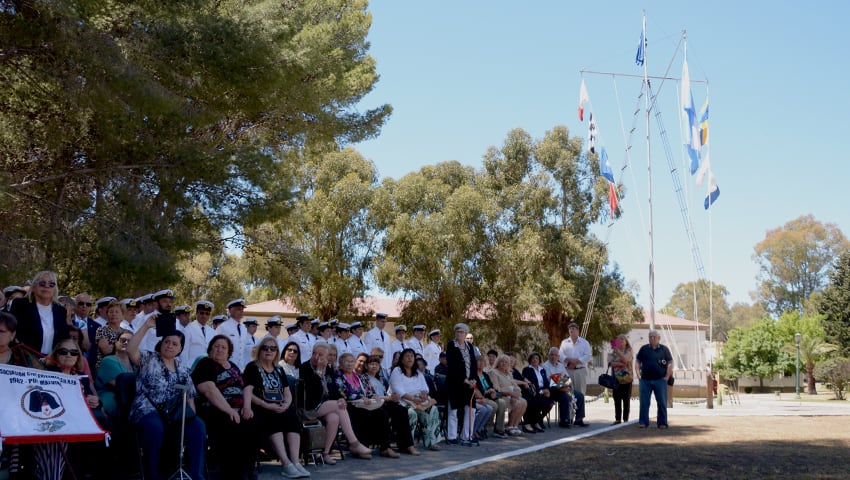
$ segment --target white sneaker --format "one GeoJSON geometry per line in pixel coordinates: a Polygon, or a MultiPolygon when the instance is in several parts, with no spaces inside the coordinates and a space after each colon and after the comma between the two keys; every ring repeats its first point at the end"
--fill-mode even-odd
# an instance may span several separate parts
{"type": "Polygon", "coordinates": [[[308,478],[311,476],[310,472],[305,469],[300,463],[294,463],[295,468],[299,471],[300,475],[300,478],[308,478]]]}
{"type": "Polygon", "coordinates": [[[287,478],[301,478],[302,475],[299,471],[294,464],[290,463],[290,464],[284,466],[282,472],[281,470],[281,475],[287,478]]]}

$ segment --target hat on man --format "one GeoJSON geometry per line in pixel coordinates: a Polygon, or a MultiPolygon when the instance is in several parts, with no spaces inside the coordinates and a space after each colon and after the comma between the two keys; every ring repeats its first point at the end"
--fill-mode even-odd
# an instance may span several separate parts
{"type": "Polygon", "coordinates": [[[310,322],[311,326],[317,326],[320,324],[320,320],[317,318],[312,318],[310,322]]]}
{"type": "Polygon", "coordinates": [[[417,325],[413,326],[413,331],[424,331],[426,327],[425,326],[420,324],[421,325],[417,325]]]}
{"type": "Polygon", "coordinates": [[[276,315],[271,317],[267,320],[266,327],[278,327],[282,325],[282,320],[280,316],[276,315]]]}
{"type": "Polygon", "coordinates": [[[385,313],[380,312],[375,314],[375,318],[378,319],[385,319],[389,316],[385,313]]]}
{"type": "Polygon", "coordinates": [[[428,333],[429,338],[435,335],[440,335],[441,333],[439,329],[435,329],[431,331],[430,330],[429,335],[428,333]]]}
{"type": "Polygon", "coordinates": [[[248,325],[258,325],[258,321],[256,318],[252,317],[249,317],[243,321],[243,324],[247,326],[248,325]]]}
{"type": "Polygon", "coordinates": [[[347,331],[351,329],[351,325],[348,325],[350,324],[343,322],[339,322],[336,328],[338,332],[339,331],[347,331]]]}
{"type": "Polygon", "coordinates": [[[173,312],[176,315],[187,314],[191,314],[192,310],[191,306],[187,305],[181,305],[174,309],[173,312]]]}
{"type": "Polygon", "coordinates": [[[246,301],[242,298],[237,298],[227,303],[226,308],[229,309],[235,307],[243,307],[243,309],[246,305],[246,301]]]}
{"type": "Polygon", "coordinates": [[[118,303],[117,302],[117,298],[109,296],[107,297],[103,297],[97,300],[96,303],[97,308],[99,309],[107,306],[114,302],[118,303]]]}
{"type": "Polygon", "coordinates": [[[290,324],[285,327],[286,330],[288,334],[290,334],[299,328],[297,323],[295,324],[290,324]]]}
{"type": "Polygon", "coordinates": [[[398,325],[396,326],[395,326],[394,330],[397,334],[400,331],[407,331],[407,327],[404,325],[398,325]]]}
{"type": "Polygon", "coordinates": [[[196,302],[195,309],[198,310],[202,310],[200,309],[212,311],[214,309],[214,305],[213,302],[206,300],[203,300],[196,302]]]}
{"type": "Polygon", "coordinates": [[[320,332],[330,327],[330,326],[329,322],[320,322],[318,325],[318,329],[320,332]]]}
{"type": "Polygon", "coordinates": [[[165,289],[157,292],[153,295],[153,300],[158,300],[162,298],[168,297],[173,299],[174,298],[174,294],[172,290],[170,289],[165,289]]]}
{"type": "Polygon", "coordinates": [[[568,329],[574,328],[576,329],[580,329],[579,325],[577,323],[573,322],[568,325],[568,329]]]}
{"type": "Polygon", "coordinates": [[[213,317],[212,316],[211,322],[213,326],[217,325],[225,321],[225,315],[217,315],[213,317]]]}
{"type": "Polygon", "coordinates": [[[360,321],[356,321],[350,324],[350,330],[353,330],[358,328],[362,328],[362,324],[360,321]]]}
{"type": "Polygon", "coordinates": [[[329,325],[332,327],[334,327],[339,324],[339,320],[335,318],[334,318],[329,321],[329,325]]]}
{"type": "Polygon", "coordinates": [[[152,292],[148,294],[144,295],[136,299],[137,302],[142,305],[146,304],[151,303],[154,301],[152,292]]]}
{"type": "Polygon", "coordinates": [[[300,313],[296,318],[296,324],[299,324],[304,321],[308,321],[311,319],[310,318],[309,314],[304,313],[300,313]]]}
{"type": "Polygon", "coordinates": [[[140,306],[140,302],[136,299],[130,298],[126,298],[121,300],[121,302],[125,307],[126,308],[137,308],[140,306]]]}

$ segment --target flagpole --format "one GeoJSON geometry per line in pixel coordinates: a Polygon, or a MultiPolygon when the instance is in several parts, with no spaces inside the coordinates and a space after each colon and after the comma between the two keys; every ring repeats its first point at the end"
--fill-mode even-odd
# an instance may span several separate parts
{"type": "Polygon", "coordinates": [[[644,59],[643,63],[644,71],[644,77],[643,81],[645,94],[646,132],[647,173],[648,189],[648,200],[649,248],[650,252],[649,277],[649,327],[651,330],[655,329],[655,275],[654,252],[654,238],[652,194],[651,144],[650,137],[650,126],[649,81],[647,59],[646,22],[645,10],[642,10],[642,31],[643,51],[644,59]]]}

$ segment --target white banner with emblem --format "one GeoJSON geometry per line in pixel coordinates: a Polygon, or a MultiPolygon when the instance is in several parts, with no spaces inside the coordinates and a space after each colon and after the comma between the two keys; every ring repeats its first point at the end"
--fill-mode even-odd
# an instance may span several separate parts
{"type": "Polygon", "coordinates": [[[23,444],[61,441],[74,442],[103,440],[106,434],[100,427],[89,410],[82,392],[79,377],[65,374],[8,365],[0,365],[0,438],[3,444],[23,444]]]}

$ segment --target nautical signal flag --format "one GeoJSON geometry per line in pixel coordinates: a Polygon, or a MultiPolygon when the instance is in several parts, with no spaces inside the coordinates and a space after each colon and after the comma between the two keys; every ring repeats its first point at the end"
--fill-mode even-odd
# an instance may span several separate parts
{"type": "Polygon", "coordinates": [[[614,183],[609,182],[609,203],[610,215],[611,219],[614,219],[616,210],[617,210],[618,206],[617,192],[614,183]]]}
{"type": "Polygon", "coordinates": [[[705,146],[708,142],[708,138],[709,132],[708,128],[709,106],[709,101],[707,97],[701,110],[700,117],[700,124],[699,128],[700,138],[700,145],[705,146]]]}
{"type": "Polygon", "coordinates": [[[589,95],[587,91],[584,79],[582,79],[580,89],[580,95],[578,108],[578,112],[579,120],[583,122],[584,106],[585,103],[589,103],[589,95]]]}
{"type": "Polygon", "coordinates": [[[609,182],[615,182],[612,168],[606,151],[604,147],[601,147],[600,152],[600,171],[601,175],[609,181],[609,182]]]}
{"type": "Polygon", "coordinates": [[[708,174],[708,192],[706,197],[704,201],[704,208],[707,209],[713,204],[720,195],[720,191],[715,178],[714,174],[709,169],[708,174]]]}
{"type": "Polygon", "coordinates": [[[596,123],[593,117],[592,111],[589,116],[588,139],[588,144],[590,153],[595,153],[595,147],[597,130],[596,123]]]}
{"type": "Polygon", "coordinates": [[[696,175],[696,186],[701,187],[704,179],[706,175],[711,169],[710,158],[709,154],[706,155],[702,162],[696,175]]]}

